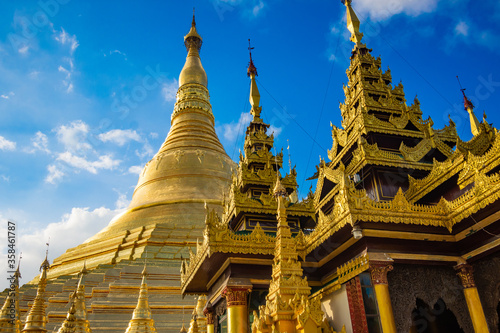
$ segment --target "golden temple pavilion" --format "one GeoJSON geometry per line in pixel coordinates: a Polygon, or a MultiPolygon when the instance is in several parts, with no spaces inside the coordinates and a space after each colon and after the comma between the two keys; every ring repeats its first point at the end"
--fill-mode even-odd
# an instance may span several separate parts
{"type": "Polygon", "coordinates": [[[41,266],[41,274],[29,284],[19,287],[19,269],[0,311],[0,332],[175,332],[286,333],[499,332],[500,285],[500,137],[493,125],[476,117],[473,105],[464,93],[464,106],[469,115],[473,139],[462,142],[451,119],[447,127],[436,129],[431,118],[424,119],[418,98],[407,104],[403,83],[393,85],[391,73],[363,42],[360,23],[349,0],[344,0],[353,47],[344,90],[345,100],[340,105],[341,127],[332,126],[332,141],[327,160],[321,159],[313,178],[317,180],[316,188],[299,201],[295,169],[283,170],[283,152],[277,153],[272,132],[262,118],[256,66],[251,53],[249,67],[251,116],[238,164],[229,159],[215,132],[207,81],[199,53],[203,41],[194,21],[184,40],[188,56],[179,77],[179,87],[168,136],[156,155],[143,167],[128,210],[92,238],[59,257],[50,265],[46,259],[41,266]]]}

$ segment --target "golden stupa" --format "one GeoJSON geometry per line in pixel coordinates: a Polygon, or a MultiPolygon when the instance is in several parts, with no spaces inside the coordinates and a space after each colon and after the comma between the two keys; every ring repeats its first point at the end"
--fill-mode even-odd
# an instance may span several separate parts
{"type": "Polygon", "coordinates": [[[184,39],[188,53],[185,64],[179,76],[179,87],[177,99],[171,119],[171,129],[165,141],[157,153],[146,165],[141,173],[130,204],[127,211],[113,221],[108,226],[84,243],[69,250],[54,261],[49,276],[51,278],[64,274],[73,274],[79,271],[85,261],[88,268],[94,268],[101,264],[113,264],[125,259],[146,258],[146,249],[150,259],[179,259],[179,253],[186,245],[200,237],[205,215],[205,203],[214,207],[220,206],[224,188],[228,186],[234,164],[226,153],[215,132],[214,125],[214,118],[211,108],[207,86],[207,77],[199,56],[202,40],[196,29],[194,16],[191,29],[184,39]]]}
{"type": "MultiPolygon", "coordinates": [[[[164,331],[177,331],[182,324],[181,315],[183,310],[191,311],[196,307],[192,299],[181,299],[179,282],[181,259],[189,256],[189,250],[202,235],[207,207],[221,211],[224,189],[230,185],[232,171],[236,166],[226,153],[216,134],[207,85],[207,75],[201,63],[199,52],[203,41],[197,30],[193,15],[192,27],[183,40],[188,53],[185,64],[180,74],[177,98],[171,118],[171,128],[164,143],[156,154],[145,166],[140,176],[128,209],[97,234],[75,248],[69,249],[52,263],[47,275],[50,281],[46,295],[48,299],[47,314],[49,318],[48,330],[59,327],[68,312],[67,300],[77,282],[77,274],[83,266],[87,267],[86,285],[93,290],[89,310],[89,320],[100,324],[93,331],[99,331],[99,326],[108,331],[125,331],[131,311],[136,307],[142,267],[147,259],[153,293],[151,297],[154,309],[155,295],[165,316],[156,325],[164,331]]],[[[21,297],[21,312],[26,311],[34,294],[34,285],[25,285],[26,290],[21,297]]],[[[37,283],[37,277],[31,283],[37,283]]]]}

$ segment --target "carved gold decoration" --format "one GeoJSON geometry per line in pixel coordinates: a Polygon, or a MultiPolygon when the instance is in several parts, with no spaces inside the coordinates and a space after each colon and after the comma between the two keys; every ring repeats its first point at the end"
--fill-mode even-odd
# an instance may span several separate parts
{"type": "Polygon", "coordinates": [[[361,256],[349,261],[343,265],[342,265],[337,268],[338,284],[340,285],[350,280],[364,271],[370,268],[369,258],[367,254],[361,256]]]}
{"type": "Polygon", "coordinates": [[[247,305],[247,298],[248,294],[251,290],[252,289],[245,288],[231,287],[227,286],[223,291],[221,295],[225,298],[227,303],[227,307],[229,307],[241,305],[247,305]]]}
{"type": "Polygon", "coordinates": [[[387,279],[387,274],[388,272],[393,270],[393,266],[390,263],[377,261],[371,261],[369,266],[370,266],[369,270],[370,270],[371,279],[373,284],[383,284],[387,285],[388,284],[387,279]]]}
{"type": "Polygon", "coordinates": [[[467,264],[462,264],[455,267],[458,276],[464,288],[472,288],[476,287],[473,274],[473,268],[471,265],[467,264]]]}

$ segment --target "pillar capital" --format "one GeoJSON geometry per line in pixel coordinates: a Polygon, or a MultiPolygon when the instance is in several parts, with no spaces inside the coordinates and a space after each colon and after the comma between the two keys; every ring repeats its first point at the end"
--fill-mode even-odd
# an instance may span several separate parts
{"type": "Polygon", "coordinates": [[[459,277],[464,288],[471,288],[475,287],[475,283],[473,273],[473,267],[469,264],[460,264],[454,267],[457,273],[458,277],[459,277]]]}
{"type": "Polygon", "coordinates": [[[369,269],[371,277],[372,282],[374,285],[381,284],[388,285],[387,276],[388,272],[393,270],[392,261],[391,262],[385,261],[370,261],[370,267],[369,269]]]}
{"type": "Polygon", "coordinates": [[[249,293],[251,290],[251,288],[244,286],[226,286],[223,291],[221,295],[225,298],[226,298],[227,306],[228,308],[234,306],[242,305],[246,306],[247,304],[247,297],[249,293]]]}
{"type": "Polygon", "coordinates": [[[214,324],[214,309],[211,303],[209,301],[203,311],[203,312],[207,320],[207,325],[214,324]]]}

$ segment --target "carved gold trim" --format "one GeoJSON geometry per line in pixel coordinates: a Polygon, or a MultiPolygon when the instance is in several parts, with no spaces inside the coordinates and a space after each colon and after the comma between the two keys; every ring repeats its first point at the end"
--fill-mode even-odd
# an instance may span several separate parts
{"type": "Polygon", "coordinates": [[[473,273],[473,268],[471,265],[467,264],[461,264],[455,267],[458,276],[459,277],[463,287],[467,289],[468,288],[473,288],[475,287],[475,283],[473,273]]]}
{"type": "Polygon", "coordinates": [[[393,270],[393,267],[390,262],[376,261],[370,261],[369,267],[372,283],[372,284],[376,285],[377,284],[383,284],[387,285],[388,283],[387,278],[387,274],[388,272],[393,270]]]}

